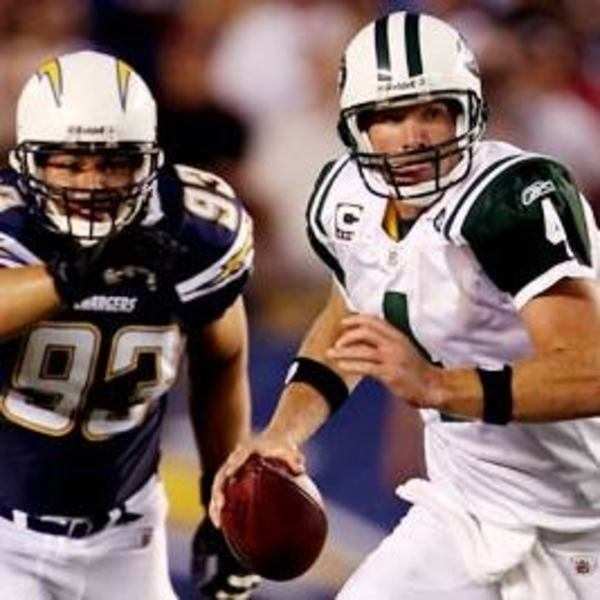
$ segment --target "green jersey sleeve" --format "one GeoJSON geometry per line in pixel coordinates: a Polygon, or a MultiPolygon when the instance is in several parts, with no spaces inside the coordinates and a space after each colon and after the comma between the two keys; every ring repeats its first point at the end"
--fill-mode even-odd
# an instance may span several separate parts
{"type": "Polygon", "coordinates": [[[521,308],[526,302],[564,277],[593,277],[590,232],[590,212],[569,173],[562,165],[543,157],[529,157],[511,166],[490,182],[474,201],[461,226],[461,236],[466,240],[484,271],[495,285],[512,296],[517,308],[521,308]]]}

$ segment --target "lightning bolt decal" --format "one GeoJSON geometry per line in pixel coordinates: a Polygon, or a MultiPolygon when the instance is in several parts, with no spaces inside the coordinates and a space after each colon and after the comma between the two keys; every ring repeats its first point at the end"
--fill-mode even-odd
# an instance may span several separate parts
{"type": "Polygon", "coordinates": [[[126,109],[127,98],[130,78],[132,73],[132,69],[128,64],[121,60],[117,60],[116,63],[117,79],[118,91],[122,109],[125,111],[126,109]]]}
{"type": "Polygon", "coordinates": [[[41,64],[38,69],[37,74],[39,79],[46,77],[48,81],[52,91],[56,103],[60,108],[60,101],[63,91],[63,84],[61,67],[57,58],[50,58],[41,64]]]}

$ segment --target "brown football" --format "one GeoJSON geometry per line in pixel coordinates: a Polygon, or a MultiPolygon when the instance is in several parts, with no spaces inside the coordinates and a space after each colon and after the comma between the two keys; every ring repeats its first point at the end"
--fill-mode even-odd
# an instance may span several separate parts
{"type": "Polygon", "coordinates": [[[306,572],[317,559],[323,547],[327,533],[327,520],[320,494],[314,482],[306,475],[294,476],[282,461],[252,455],[236,473],[225,484],[225,502],[221,517],[224,536],[231,550],[241,563],[254,572],[268,579],[281,581],[294,578],[306,572]]]}

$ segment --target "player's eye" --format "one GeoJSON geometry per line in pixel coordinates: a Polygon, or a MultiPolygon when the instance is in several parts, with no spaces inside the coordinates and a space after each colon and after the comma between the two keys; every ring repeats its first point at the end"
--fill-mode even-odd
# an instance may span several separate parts
{"type": "Polygon", "coordinates": [[[57,160],[51,159],[44,165],[53,169],[65,171],[75,173],[81,171],[82,165],[77,161],[57,160]]]}
{"type": "Polygon", "coordinates": [[[132,156],[116,156],[106,157],[102,166],[109,171],[134,171],[141,167],[143,160],[143,156],[134,155],[132,156]]]}
{"type": "Polygon", "coordinates": [[[436,103],[424,107],[422,113],[423,118],[427,121],[435,121],[441,118],[446,115],[448,111],[445,105],[440,103],[436,103]]]}
{"type": "Polygon", "coordinates": [[[50,156],[46,154],[40,154],[35,155],[34,159],[36,167],[44,168],[51,167],[49,168],[58,169],[68,168],[77,161],[62,157],[50,156]]]}
{"type": "Polygon", "coordinates": [[[122,169],[129,168],[130,164],[127,158],[123,157],[111,157],[105,159],[103,163],[103,167],[110,169],[122,169]]]}
{"type": "Polygon", "coordinates": [[[357,124],[360,130],[367,131],[371,126],[376,125],[399,124],[405,121],[408,115],[408,111],[401,108],[397,108],[390,110],[374,111],[357,115],[357,124]]]}

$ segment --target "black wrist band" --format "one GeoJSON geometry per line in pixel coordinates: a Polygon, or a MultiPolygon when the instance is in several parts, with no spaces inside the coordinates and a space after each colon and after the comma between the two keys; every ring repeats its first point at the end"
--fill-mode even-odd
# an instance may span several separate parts
{"type": "Polygon", "coordinates": [[[512,420],[513,414],[512,377],[512,368],[506,364],[502,370],[488,370],[476,368],[477,373],[483,389],[483,422],[491,424],[501,425],[505,425],[512,420]]]}
{"type": "Polygon", "coordinates": [[[331,413],[336,412],[349,396],[349,390],[346,384],[343,380],[336,372],[326,365],[322,363],[302,356],[296,358],[291,364],[285,380],[286,385],[296,382],[304,383],[312,387],[323,396],[330,408],[331,413]]]}

